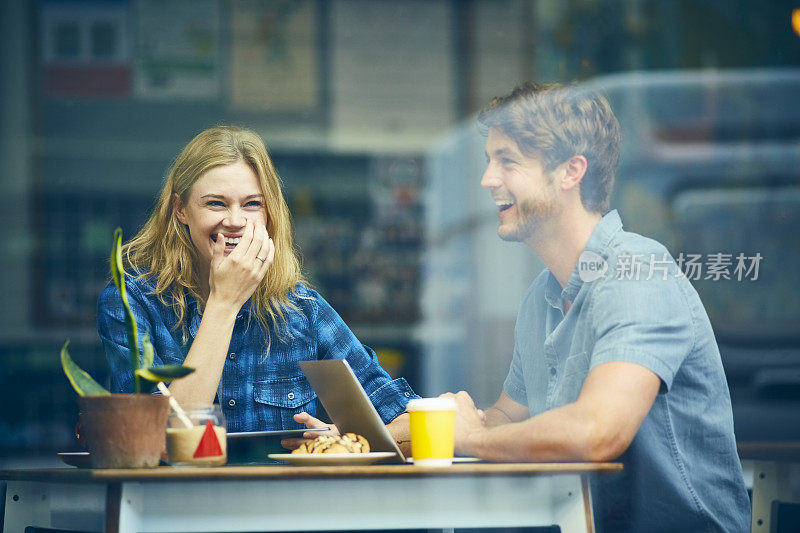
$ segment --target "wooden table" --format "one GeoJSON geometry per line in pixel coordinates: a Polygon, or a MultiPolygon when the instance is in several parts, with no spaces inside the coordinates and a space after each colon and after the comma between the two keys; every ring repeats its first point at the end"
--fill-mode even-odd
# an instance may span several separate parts
{"type": "Polygon", "coordinates": [[[448,529],[466,527],[509,527],[558,524],[565,531],[594,531],[588,477],[622,470],[620,463],[564,463],[528,464],[464,463],[445,468],[427,468],[410,465],[332,466],[325,467],[251,466],[207,468],[161,468],[137,470],[96,470],[72,468],[0,471],[0,479],[8,480],[4,532],[20,533],[28,526],[86,531],[132,532],[169,531],[284,531],[386,529],[448,529]]]}

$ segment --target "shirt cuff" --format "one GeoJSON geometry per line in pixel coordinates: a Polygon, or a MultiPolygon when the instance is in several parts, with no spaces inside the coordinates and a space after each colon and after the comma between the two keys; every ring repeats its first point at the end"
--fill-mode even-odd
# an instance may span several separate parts
{"type": "Polygon", "coordinates": [[[370,400],[375,407],[383,422],[387,424],[393,420],[398,416],[405,412],[408,402],[413,399],[420,397],[413,391],[404,378],[399,378],[386,383],[374,391],[369,397],[370,400]]]}

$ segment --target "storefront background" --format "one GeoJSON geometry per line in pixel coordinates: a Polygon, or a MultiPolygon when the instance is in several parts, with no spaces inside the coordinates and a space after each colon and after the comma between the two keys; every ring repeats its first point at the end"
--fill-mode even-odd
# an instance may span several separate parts
{"type": "Polygon", "coordinates": [[[131,237],[144,221],[172,158],[200,130],[218,124],[239,124],[261,133],[283,179],[306,274],[364,342],[375,348],[391,373],[404,375],[424,396],[465,388],[484,406],[496,400],[510,361],[514,320],[521,296],[542,265],[529,249],[497,239],[495,206],[478,184],[485,162],[474,114],[491,98],[526,80],[584,83],[607,93],[624,128],[623,154],[614,201],[629,229],[662,240],[674,255],[762,254],[758,279],[694,279],[714,323],[733,394],[738,437],[743,440],[800,439],[800,239],[800,109],[800,28],[792,29],[793,2],[592,0],[550,1],[497,0],[447,1],[332,0],[276,1],[213,0],[3,1],[0,16],[0,171],[2,227],[0,262],[0,455],[7,458],[51,457],[54,451],[76,449],[72,430],[76,417],[75,397],[58,364],[58,349],[68,337],[76,360],[102,381],[107,371],[95,327],[95,301],[108,278],[106,256],[115,226],[131,237]]]}

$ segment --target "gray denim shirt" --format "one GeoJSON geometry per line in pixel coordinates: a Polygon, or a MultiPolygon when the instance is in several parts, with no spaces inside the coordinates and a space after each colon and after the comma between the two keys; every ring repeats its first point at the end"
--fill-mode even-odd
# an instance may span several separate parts
{"type": "Polygon", "coordinates": [[[595,520],[599,531],[709,531],[742,532],[750,530],[750,506],[736,449],[729,391],[711,324],[696,292],[662,244],[623,230],[619,215],[614,210],[604,216],[594,230],[565,289],[547,269],[536,278],[523,300],[516,324],[514,356],[503,389],[514,400],[529,407],[531,416],[575,401],[590,370],[600,364],[613,361],[633,362],[651,370],[661,379],[661,389],[628,450],[618,460],[624,464],[623,474],[597,477],[593,482],[595,520]]]}

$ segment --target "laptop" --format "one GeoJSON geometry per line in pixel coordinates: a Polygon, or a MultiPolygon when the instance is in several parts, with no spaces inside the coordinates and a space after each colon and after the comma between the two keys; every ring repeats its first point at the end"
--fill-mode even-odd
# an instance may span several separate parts
{"type": "Polygon", "coordinates": [[[328,414],[341,433],[353,432],[363,436],[368,440],[371,452],[395,452],[395,457],[387,459],[386,462],[405,463],[406,459],[393,438],[346,360],[325,360],[300,361],[299,364],[328,414]]]}

